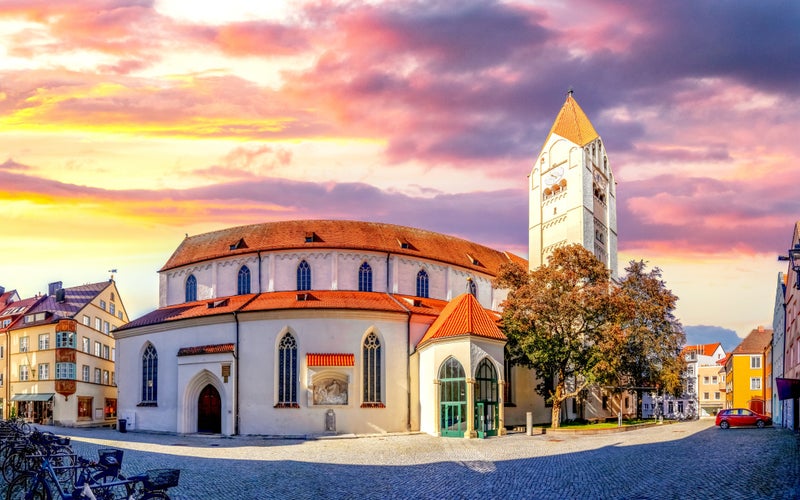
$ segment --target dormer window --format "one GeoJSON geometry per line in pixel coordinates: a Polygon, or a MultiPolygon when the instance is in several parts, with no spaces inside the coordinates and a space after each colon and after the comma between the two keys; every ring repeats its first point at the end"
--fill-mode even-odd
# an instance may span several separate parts
{"type": "Polygon", "coordinates": [[[311,243],[317,241],[317,237],[315,233],[313,232],[307,232],[305,235],[305,243],[311,243]]]}
{"type": "Polygon", "coordinates": [[[229,305],[229,300],[228,298],[220,300],[214,301],[212,301],[207,303],[207,308],[210,309],[221,307],[224,307],[229,305]]]}
{"type": "Polygon", "coordinates": [[[467,253],[467,257],[470,263],[474,266],[481,266],[481,265],[480,261],[476,258],[468,254],[467,253]]]}
{"type": "Polygon", "coordinates": [[[414,249],[413,245],[407,240],[403,239],[397,239],[400,248],[403,249],[414,249]]]}
{"type": "Polygon", "coordinates": [[[247,244],[246,243],[242,237],[238,242],[234,243],[229,246],[229,250],[232,251],[244,248],[248,248],[247,244]]]}

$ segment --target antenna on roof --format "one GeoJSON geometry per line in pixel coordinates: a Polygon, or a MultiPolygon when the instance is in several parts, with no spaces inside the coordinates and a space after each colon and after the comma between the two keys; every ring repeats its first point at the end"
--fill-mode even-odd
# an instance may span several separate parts
{"type": "Polygon", "coordinates": [[[111,281],[113,281],[114,277],[114,274],[118,272],[117,269],[111,269],[107,271],[110,273],[111,273],[110,280],[111,281]]]}
{"type": "Polygon", "coordinates": [[[574,92],[574,90],[572,86],[569,86],[567,91],[567,95],[571,97],[574,92]]]}

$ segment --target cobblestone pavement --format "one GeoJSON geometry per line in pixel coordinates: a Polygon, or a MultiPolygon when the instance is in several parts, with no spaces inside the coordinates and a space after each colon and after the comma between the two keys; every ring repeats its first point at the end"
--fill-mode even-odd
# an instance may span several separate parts
{"type": "Polygon", "coordinates": [[[307,499],[333,498],[360,499],[423,498],[464,499],[478,498],[573,499],[696,499],[705,498],[800,499],[800,452],[797,437],[787,430],[745,428],[720,431],[709,419],[650,427],[631,431],[584,435],[554,433],[532,436],[517,434],[483,440],[433,437],[423,434],[331,437],[305,440],[272,439],[252,436],[225,437],[164,435],[139,432],[122,433],[109,429],[74,429],[38,427],[72,439],[73,448],[84,457],[96,457],[97,447],[116,447],[124,449],[123,472],[132,474],[153,468],[181,468],[180,486],[169,490],[173,499],[307,499]]]}

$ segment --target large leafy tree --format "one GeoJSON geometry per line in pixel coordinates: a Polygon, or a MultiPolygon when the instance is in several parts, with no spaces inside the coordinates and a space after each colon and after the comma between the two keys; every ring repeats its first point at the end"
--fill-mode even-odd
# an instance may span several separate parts
{"type": "Polygon", "coordinates": [[[601,365],[605,381],[617,388],[638,393],[637,416],[641,417],[642,392],[656,390],[666,393],[677,394],[681,388],[681,373],[685,366],[679,352],[685,343],[685,332],[674,314],[678,298],[665,286],[660,269],[656,267],[648,271],[646,263],[640,260],[630,262],[620,283],[615,289],[617,319],[611,329],[615,332],[607,337],[608,343],[604,349],[605,357],[601,365]]]}
{"type": "Polygon", "coordinates": [[[537,392],[552,404],[552,427],[557,428],[560,423],[561,404],[570,397],[578,397],[587,386],[599,379],[601,363],[605,357],[603,351],[612,343],[606,338],[616,330],[609,326],[617,316],[609,270],[587,250],[578,244],[555,249],[547,263],[530,273],[517,265],[509,264],[501,268],[496,279],[496,286],[510,290],[503,307],[502,326],[508,340],[509,361],[533,368],[542,382],[536,388],[537,392]]]}

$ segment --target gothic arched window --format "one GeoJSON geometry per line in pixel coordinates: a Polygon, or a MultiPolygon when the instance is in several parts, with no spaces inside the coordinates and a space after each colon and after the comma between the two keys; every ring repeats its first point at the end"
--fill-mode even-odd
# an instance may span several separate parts
{"type": "Polygon", "coordinates": [[[363,262],[359,269],[358,286],[358,290],[361,291],[372,292],[372,268],[367,262],[363,262]]]}
{"type": "Polygon", "coordinates": [[[185,302],[192,302],[197,300],[197,281],[193,274],[186,279],[185,288],[185,302]]]}
{"type": "Polygon", "coordinates": [[[249,294],[251,290],[251,277],[249,269],[247,266],[242,266],[238,273],[238,281],[237,294],[241,295],[245,294],[249,294]]]}
{"type": "Polygon", "coordinates": [[[467,280],[466,291],[472,295],[476,297],[477,297],[477,287],[474,281],[471,278],[467,280]]]}
{"type": "Polygon", "coordinates": [[[416,280],[416,295],[419,297],[423,297],[427,298],[429,295],[429,280],[427,272],[423,269],[418,272],[416,280]]]}
{"type": "Polygon", "coordinates": [[[362,347],[363,369],[363,403],[382,403],[381,376],[381,344],[376,334],[372,332],[366,338],[362,347]]]}
{"type": "Polygon", "coordinates": [[[297,290],[300,291],[307,290],[311,290],[311,270],[309,264],[304,260],[299,263],[297,270],[297,290]]]}
{"type": "Polygon", "coordinates": [[[152,344],[148,344],[142,356],[142,393],[141,402],[146,403],[157,403],[158,374],[158,357],[157,352],[152,344]]]}
{"type": "Polygon", "coordinates": [[[278,347],[278,406],[297,406],[297,344],[295,339],[288,331],[283,337],[278,347]]]}

